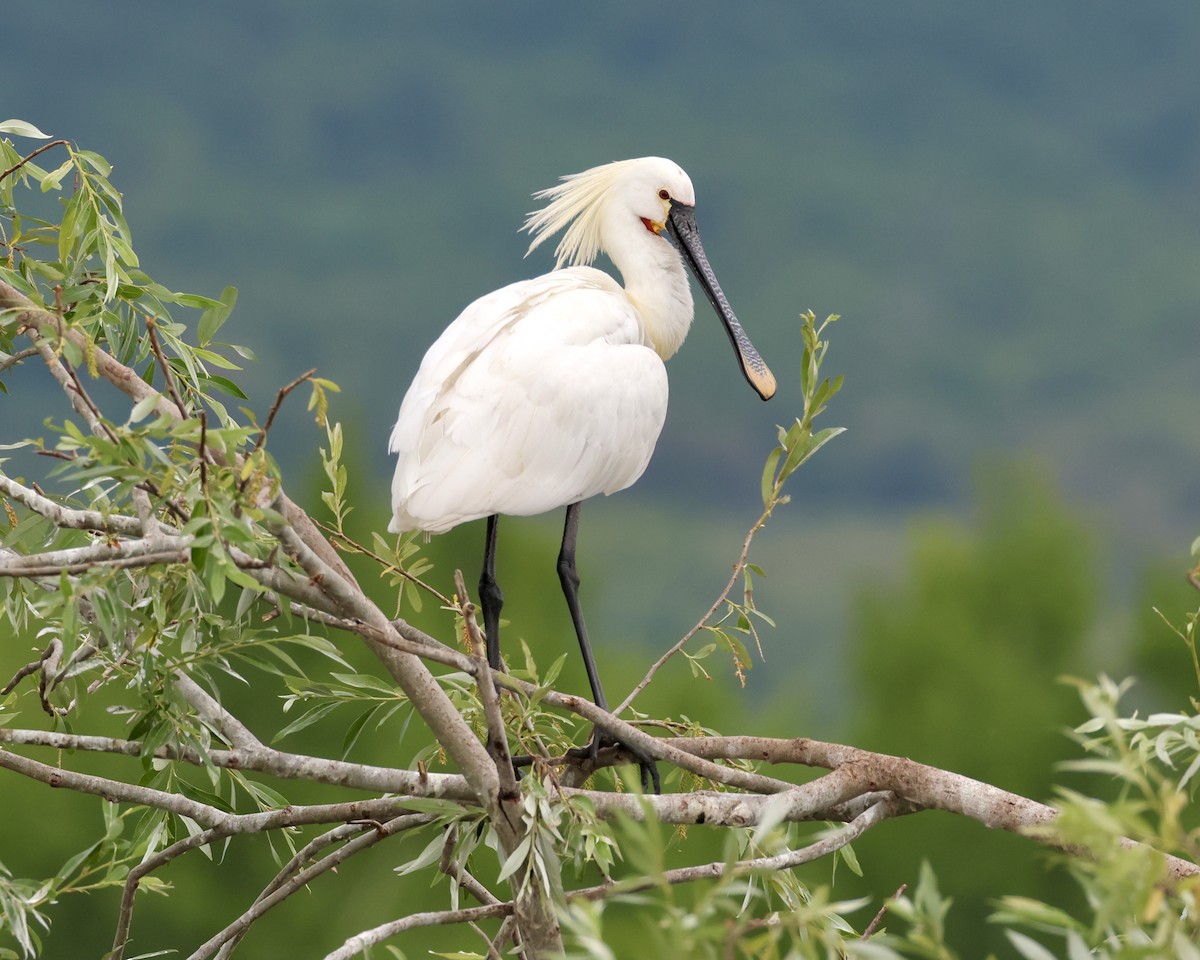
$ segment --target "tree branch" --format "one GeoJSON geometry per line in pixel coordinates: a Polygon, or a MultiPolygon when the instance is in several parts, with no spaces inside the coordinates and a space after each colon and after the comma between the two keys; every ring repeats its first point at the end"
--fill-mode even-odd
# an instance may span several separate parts
{"type": "MultiPolygon", "coordinates": [[[[423,926],[470,923],[485,919],[506,916],[513,912],[513,903],[506,902],[456,910],[416,913],[403,918],[360,933],[350,938],[338,949],[326,955],[325,960],[345,960],[358,955],[370,947],[405,931],[423,926]]],[[[188,960],[202,960],[195,956],[188,960]]]]}
{"type": "Polygon", "coordinates": [[[0,550],[0,577],[36,577],[80,573],[94,567],[124,568],[188,562],[189,550],[194,538],[190,536],[122,541],[115,543],[104,541],[88,546],[24,555],[6,548],[0,550]]]}
{"type": "MultiPolygon", "coordinates": [[[[153,757],[201,766],[209,763],[220,768],[255,771],[287,780],[299,780],[372,792],[469,802],[477,798],[462,775],[430,773],[362,764],[290,753],[259,745],[226,750],[212,749],[201,755],[192,749],[161,746],[153,751],[153,757]]],[[[46,731],[0,728],[0,743],[116,754],[142,758],[144,751],[141,742],[105,737],[77,735],[46,731]]],[[[72,786],[65,783],[56,783],[51,786],[72,786]]]]}
{"type": "Polygon", "coordinates": [[[0,173],[0,181],[6,178],[13,173],[32,160],[36,156],[57,146],[69,146],[71,141],[59,139],[45,144],[33,151],[22,159],[16,164],[0,173]]]}
{"type": "Polygon", "coordinates": [[[257,813],[233,814],[177,794],[50,766],[6,751],[0,751],[0,766],[51,786],[99,796],[113,803],[128,803],[151,807],[189,818],[207,828],[220,828],[224,835],[255,833],[278,828],[345,821],[391,817],[404,810],[405,797],[387,797],[322,805],[292,806],[257,813]]]}
{"type": "Polygon", "coordinates": [[[137,518],[116,514],[103,514],[97,510],[83,510],[67,508],[27,487],[0,474],[0,493],[15,500],[60,528],[85,530],[139,537],[143,534],[142,522],[137,518]]]}

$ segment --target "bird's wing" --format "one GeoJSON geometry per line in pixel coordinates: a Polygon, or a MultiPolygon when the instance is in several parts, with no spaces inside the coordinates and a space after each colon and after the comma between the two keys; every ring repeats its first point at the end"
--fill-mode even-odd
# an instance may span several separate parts
{"type": "Polygon", "coordinates": [[[645,469],[665,417],[667,390],[665,369],[656,354],[644,344],[640,321],[620,287],[603,272],[575,267],[506,288],[471,305],[431,349],[403,403],[390,446],[400,454],[393,486],[393,530],[422,529],[438,532],[463,522],[494,513],[535,514],[601,493],[612,493],[633,483],[645,469]]]}

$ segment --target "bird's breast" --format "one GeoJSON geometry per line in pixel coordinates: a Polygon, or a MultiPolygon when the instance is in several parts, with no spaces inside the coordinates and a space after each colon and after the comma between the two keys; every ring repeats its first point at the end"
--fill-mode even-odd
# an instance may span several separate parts
{"type": "Polygon", "coordinates": [[[665,420],[668,378],[661,358],[648,346],[640,317],[618,284],[605,274],[586,268],[572,268],[508,288],[470,306],[455,324],[467,318],[479,337],[473,340],[450,327],[429,353],[402,406],[391,446],[399,455],[393,486],[394,527],[439,530],[494,513],[525,515],[540,513],[602,493],[611,493],[631,485],[643,474],[665,420]],[[484,316],[485,308],[497,309],[497,315],[484,316]]]}

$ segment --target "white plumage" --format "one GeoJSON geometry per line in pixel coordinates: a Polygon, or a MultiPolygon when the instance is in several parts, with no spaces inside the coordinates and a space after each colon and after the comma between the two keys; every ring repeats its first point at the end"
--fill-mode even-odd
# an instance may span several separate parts
{"type": "Polygon", "coordinates": [[[774,380],[745,337],[716,284],[694,231],[694,188],[684,171],[668,159],[646,158],[609,164],[573,176],[535,196],[551,201],[524,225],[534,235],[530,251],[564,227],[554,272],[502,288],[470,304],[429,349],[403,401],[389,446],[399,456],[392,486],[392,531],[442,532],[467,521],[497,514],[532,515],[626,488],[643,474],[665,420],[668,392],[664,363],[681,345],[693,317],[693,303],[682,256],[661,233],[669,232],[680,244],[733,339],[747,377],[765,399],[774,391],[774,380]],[[588,265],[602,250],[622,274],[624,286],[588,265]]]}
{"type": "Polygon", "coordinates": [[[471,304],[430,349],[404,401],[391,441],[391,450],[400,455],[393,483],[393,531],[416,529],[440,533],[464,522],[495,514],[532,515],[629,486],[643,474],[666,416],[667,382],[663,361],[647,345],[639,316],[614,280],[597,270],[577,266],[503,288],[471,304]]]}

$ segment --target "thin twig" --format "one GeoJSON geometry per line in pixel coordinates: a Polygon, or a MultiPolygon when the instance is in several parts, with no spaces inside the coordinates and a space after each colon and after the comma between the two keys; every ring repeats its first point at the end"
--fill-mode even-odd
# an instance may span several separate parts
{"type": "Polygon", "coordinates": [[[298,386],[312,377],[316,372],[317,368],[312,368],[278,390],[276,398],[269,411],[268,416],[260,432],[254,447],[251,452],[256,452],[262,448],[266,441],[268,433],[284,399],[298,386]]]}
{"type": "Polygon", "coordinates": [[[157,320],[152,316],[148,314],[145,318],[145,325],[148,333],[152,351],[164,376],[165,387],[176,406],[181,417],[185,419],[189,416],[187,408],[177,388],[174,376],[159,343],[156,331],[157,320]]]}
{"type": "Polygon", "coordinates": [[[69,146],[71,141],[59,139],[50,142],[36,149],[17,163],[0,174],[0,181],[6,178],[27,163],[40,154],[56,146],[64,145],[69,146]]]}
{"type": "Polygon", "coordinates": [[[1,373],[29,358],[37,355],[38,351],[36,347],[30,347],[7,356],[0,361],[0,373],[1,373]]]}
{"type": "MultiPolygon", "coordinates": [[[[364,824],[359,821],[346,824],[342,824],[316,837],[297,852],[255,899],[251,906],[255,906],[281,888],[314,857],[317,852],[327,846],[361,834],[364,830],[364,824]]],[[[237,945],[248,931],[248,927],[231,936],[222,944],[216,955],[216,960],[227,960],[237,945]]]]}
{"type": "Polygon", "coordinates": [[[617,715],[623,713],[654,678],[661,667],[681,650],[712,618],[725,603],[746,568],[751,543],[758,531],[762,529],[773,508],[773,504],[766,508],[749,530],[744,538],[739,556],[733,567],[731,576],[715,600],[698,622],[654,662],[642,679],[612,712],[617,715]]]}
{"type": "Polygon", "coordinates": [[[128,941],[136,892],[142,878],[151,872],[192,849],[207,845],[225,835],[220,828],[210,828],[169,845],[155,855],[144,860],[129,872],[124,885],[112,950],[105,960],[123,960],[128,941]]]}
{"type": "MultiPolygon", "coordinates": [[[[370,947],[402,932],[424,926],[469,923],[484,919],[506,916],[514,911],[511,901],[497,904],[455,910],[415,913],[403,918],[360,933],[348,939],[342,947],[326,955],[325,960],[347,960],[358,955],[370,947]]],[[[197,956],[188,960],[201,960],[197,956]]]]}
{"type": "Polygon", "coordinates": [[[200,436],[198,443],[198,457],[200,468],[200,482],[203,495],[208,498],[207,473],[207,451],[206,447],[207,435],[207,418],[205,410],[199,410],[200,436]]]}
{"type": "Polygon", "coordinates": [[[392,563],[365,546],[356,542],[342,531],[322,521],[316,521],[318,526],[327,534],[332,542],[340,542],[342,546],[376,561],[384,568],[380,575],[395,573],[424,590],[436,599],[443,607],[454,607],[453,601],[431,585],[392,563]]]}
{"type": "Polygon", "coordinates": [[[485,943],[487,951],[488,960],[503,960],[502,954],[493,942],[491,937],[474,921],[468,921],[467,926],[471,928],[485,943]]]}
{"type": "Polygon", "coordinates": [[[879,910],[871,922],[864,931],[860,939],[863,941],[867,941],[873,936],[883,919],[890,905],[901,897],[907,889],[907,883],[903,883],[890,898],[884,901],[879,910]]]}
{"type": "Polygon", "coordinates": [[[350,857],[397,833],[433,822],[437,818],[431,814],[406,814],[382,822],[346,843],[340,848],[306,869],[286,880],[270,893],[257,899],[244,913],[192,953],[187,960],[204,960],[229,941],[241,935],[260,917],[321,874],[334,869],[350,857]]]}

